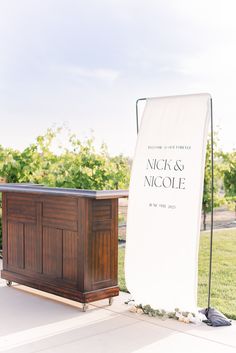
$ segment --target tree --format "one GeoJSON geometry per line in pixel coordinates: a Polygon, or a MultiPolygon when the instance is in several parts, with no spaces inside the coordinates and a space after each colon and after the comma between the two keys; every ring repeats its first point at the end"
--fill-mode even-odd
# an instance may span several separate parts
{"type": "Polygon", "coordinates": [[[223,180],[225,192],[226,200],[228,201],[229,205],[234,205],[235,215],[235,219],[236,217],[236,151],[234,151],[230,153],[224,153],[223,155],[224,163],[223,180]]]}
{"type": "Polygon", "coordinates": [[[0,249],[2,249],[2,209],[1,211],[2,205],[2,199],[0,195],[0,249]]]}
{"type": "MultiPolygon", "coordinates": [[[[211,211],[211,203],[212,195],[211,197],[212,189],[212,182],[211,184],[212,176],[211,151],[211,140],[209,137],[207,141],[206,156],[205,167],[204,186],[202,206],[203,218],[203,227],[206,231],[206,219],[207,213],[211,211]]],[[[224,201],[224,197],[220,195],[222,175],[222,153],[218,146],[218,138],[217,133],[214,133],[214,142],[213,146],[214,154],[214,175],[213,198],[213,207],[217,207],[221,205],[224,201]]]]}

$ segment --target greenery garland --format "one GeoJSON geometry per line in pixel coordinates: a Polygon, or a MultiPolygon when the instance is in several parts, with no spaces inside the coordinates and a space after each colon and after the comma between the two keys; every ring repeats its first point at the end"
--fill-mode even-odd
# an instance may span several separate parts
{"type": "Polygon", "coordinates": [[[150,305],[140,305],[142,304],[136,305],[132,305],[130,304],[133,300],[125,302],[125,303],[130,305],[130,312],[136,313],[139,314],[145,314],[151,317],[158,317],[163,319],[167,319],[168,318],[177,320],[181,322],[188,323],[194,323],[198,320],[196,320],[196,316],[195,314],[191,312],[181,311],[177,308],[172,312],[168,312],[162,309],[161,310],[157,309],[153,309],[150,305]]]}

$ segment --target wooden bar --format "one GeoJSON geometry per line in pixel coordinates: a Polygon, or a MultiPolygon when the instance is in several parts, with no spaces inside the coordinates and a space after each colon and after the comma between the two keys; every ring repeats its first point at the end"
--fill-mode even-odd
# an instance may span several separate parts
{"type": "Polygon", "coordinates": [[[3,269],[0,276],[10,282],[12,281],[41,290],[84,303],[117,296],[119,292],[117,274],[118,228],[118,198],[123,197],[128,197],[128,192],[124,190],[110,191],[98,191],[52,188],[34,185],[20,184],[0,184],[0,190],[3,196],[2,211],[3,233],[3,269]]]}

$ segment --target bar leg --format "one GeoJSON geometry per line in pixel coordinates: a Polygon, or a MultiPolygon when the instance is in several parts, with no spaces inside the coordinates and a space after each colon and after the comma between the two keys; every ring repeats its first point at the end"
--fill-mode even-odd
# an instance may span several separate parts
{"type": "Polygon", "coordinates": [[[83,303],[82,311],[85,312],[86,312],[88,308],[88,304],[87,303],[83,303]]]}
{"type": "Polygon", "coordinates": [[[112,298],[111,296],[109,299],[109,306],[111,306],[113,304],[114,300],[113,296],[112,298]]]}
{"type": "Polygon", "coordinates": [[[12,281],[6,280],[6,284],[8,287],[12,286],[12,281]]]}

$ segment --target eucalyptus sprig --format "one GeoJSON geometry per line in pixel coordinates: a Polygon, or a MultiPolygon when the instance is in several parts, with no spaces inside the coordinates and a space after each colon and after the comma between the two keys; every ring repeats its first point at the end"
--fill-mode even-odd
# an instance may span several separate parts
{"type": "Polygon", "coordinates": [[[172,311],[169,312],[162,309],[154,309],[149,305],[144,305],[140,304],[138,305],[132,305],[130,309],[130,311],[138,314],[145,314],[151,317],[158,317],[164,319],[170,318],[171,319],[177,320],[182,322],[187,323],[195,322],[195,314],[190,312],[184,311],[180,311],[179,307],[172,311]]]}

